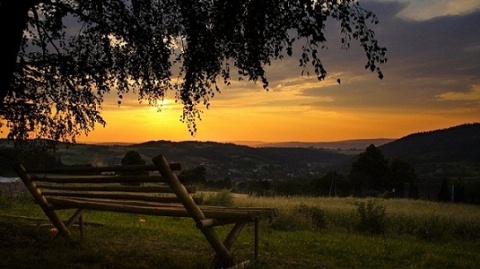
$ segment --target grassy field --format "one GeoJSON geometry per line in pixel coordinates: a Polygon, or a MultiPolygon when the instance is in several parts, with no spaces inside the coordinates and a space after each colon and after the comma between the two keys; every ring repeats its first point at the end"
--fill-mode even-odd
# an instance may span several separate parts
{"type": "MultiPolygon", "coordinates": [[[[272,197],[265,198],[225,193],[219,194],[205,193],[205,199],[211,203],[222,203],[226,200],[234,206],[265,206],[278,208],[280,215],[273,223],[263,223],[260,232],[260,257],[250,268],[452,268],[480,268],[480,206],[440,203],[424,201],[342,198],[272,197]]],[[[80,244],[72,245],[59,238],[51,243],[51,228],[43,213],[26,195],[0,194],[0,268],[185,268],[209,268],[213,257],[213,251],[190,219],[169,218],[90,211],[85,213],[85,221],[90,223],[85,229],[84,239],[80,241],[79,232],[74,228],[74,235],[80,244]]],[[[253,259],[253,227],[248,226],[241,234],[233,248],[235,257],[239,262],[253,259]]],[[[225,229],[218,231],[223,235],[227,233],[225,229]]]]}

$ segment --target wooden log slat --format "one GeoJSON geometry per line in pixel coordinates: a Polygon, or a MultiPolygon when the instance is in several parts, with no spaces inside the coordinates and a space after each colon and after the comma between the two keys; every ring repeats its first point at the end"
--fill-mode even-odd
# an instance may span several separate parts
{"type": "MultiPolygon", "coordinates": [[[[152,159],[153,162],[162,175],[164,175],[170,187],[174,190],[176,194],[181,200],[183,205],[195,222],[197,226],[201,226],[201,221],[207,219],[205,212],[202,211],[187,192],[176,175],[171,169],[166,159],[163,155],[159,155],[152,159]]],[[[212,227],[207,227],[200,230],[218,255],[221,264],[227,267],[234,265],[233,256],[225,247],[212,227]]]]}
{"type": "Polygon", "coordinates": [[[106,211],[120,212],[129,213],[151,215],[163,216],[180,217],[189,217],[188,213],[184,207],[148,207],[134,206],[126,204],[122,204],[104,203],[98,201],[94,202],[71,199],[56,198],[53,197],[48,199],[50,202],[57,205],[64,206],[72,208],[79,208],[106,211]]]}
{"type": "Polygon", "coordinates": [[[215,214],[215,212],[226,212],[226,214],[229,214],[230,212],[235,213],[243,214],[251,216],[252,220],[257,219],[270,219],[278,216],[278,213],[276,209],[268,208],[243,207],[222,207],[208,206],[204,206],[200,205],[199,207],[204,213],[206,212],[210,212],[210,214],[215,214]]]}
{"type": "Polygon", "coordinates": [[[169,199],[165,199],[166,197],[155,196],[146,194],[144,195],[140,194],[120,193],[102,193],[80,192],[65,192],[47,191],[43,191],[44,196],[51,202],[51,197],[78,197],[87,198],[110,199],[114,199],[126,201],[129,200],[134,200],[155,202],[159,202],[171,200],[171,202],[179,202],[178,198],[173,196],[169,199]]]}
{"type": "MultiPolygon", "coordinates": [[[[156,206],[145,204],[140,204],[118,203],[111,201],[92,200],[54,197],[49,197],[48,200],[54,207],[56,206],[72,208],[78,208],[110,211],[130,213],[141,214],[151,214],[161,216],[163,214],[167,214],[165,216],[189,217],[190,216],[183,206],[171,206],[164,204],[157,204],[156,206]]],[[[227,207],[224,211],[212,210],[205,210],[204,213],[207,218],[219,218],[226,224],[234,222],[253,222],[254,220],[250,214],[246,211],[227,210],[227,207]]]]}
{"type": "MultiPolygon", "coordinates": [[[[80,201],[84,201],[96,203],[97,202],[113,204],[124,204],[132,206],[147,207],[160,207],[179,208],[183,208],[182,204],[176,203],[170,203],[168,199],[165,200],[168,202],[164,202],[159,199],[159,201],[152,202],[142,201],[128,201],[110,200],[108,199],[102,200],[87,198],[77,198],[74,200],[80,201]]],[[[164,198],[174,198],[172,197],[161,197],[164,198]]]]}
{"type": "MultiPolygon", "coordinates": [[[[76,186],[66,185],[51,185],[39,183],[38,182],[37,187],[44,190],[56,190],[79,191],[87,191],[110,192],[129,192],[152,193],[173,193],[172,189],[168,185],[162,186],[82,186],[74,185],[76,186]]],[[[196,192],[196,187],[186,187],[187,191],[192,194],[196,192]]]]}
{"type": "Polygon", "coordinates": [[[131,176],[76,176],[52,177],[32,176],[32,179],[37,182],[56,183],[76,183],[80,184],[89,183],[95,184],[116,183],[145,183],[166,182],[162,176],[152,175],[153,176],[145,175],[133,175],[131,176]]]}
{"type": "MultiPolygon", "coordinates": [[[[133,165],[117,166],[95,167],[70,167],[50,169],[27,169],[27,172],[33,174],[43,174],[41,173],[50,174],[79,174],[83,173],[90,174],[94,173],[111,172],[123,172],[146,171],[156,171],[157,169],[155,165],[151,164],[152,165],[133,165]]],[[[170,163],[170,169],[174,171],[181,171],[181,163],[170,163]]]]}
{"type": "MultiPolygon", "coordinates": [[[[173,197],[159,197],[158,201],[153,202],[141,201],[123,201],[107,199],[80,198],[80,197],[76,198],[72,198],[64,197],[67,199],[73,199],[77,201],[84,201],[94,203],[99,203],[114,204],[134,206],[141,207],[157,207],[168,208],[166,207],[173,208],[183,208],[183,207],[176,199],[176,203],[171,203],[177,198],[173,197]]],[[[51,206],[58,207],[58,205],[57,205],[53,205],[51,206]]],[[[194,198],[195,200],[200,198],[194,198]]]]}

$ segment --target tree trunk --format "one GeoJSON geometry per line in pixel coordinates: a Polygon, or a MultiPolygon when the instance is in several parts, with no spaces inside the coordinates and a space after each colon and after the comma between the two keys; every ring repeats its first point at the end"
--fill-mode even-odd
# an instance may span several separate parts
{"type": "Polygon", "coordinates": [[[15,0],[1,0],[0,5],[0,32],[3,40],[2,44],[3,48],[0,54],[0,106],[4,104],[4,99],[8,92],[11,91],[10,84],[15,69],[17,56],[21,46],[23,31],[27,28],[28,14],[28,10],[40,1],[36,0],[23,0],[19,1],[15,0]]]}

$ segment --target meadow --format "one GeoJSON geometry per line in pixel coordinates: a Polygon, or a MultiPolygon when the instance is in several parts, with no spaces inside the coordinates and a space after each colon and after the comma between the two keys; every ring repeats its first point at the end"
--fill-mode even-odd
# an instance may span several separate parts
{"type": "MultiPolygon", "coordinates": [[[[260,258],[251,264],[250,268],[446,268],[480,268],[480,206],[404,199],[300,197],[256,197],[221,191],[214,193],[202,193],[206,203],[233,206],[256,206],[275,207],[279,209],[279,217],[272,223],[262,223],[260,231],[260,258]]],[[[213,257],[213,251],[190,219],[159,217],[88,211],[83,215],[87,224],[82,241],[78,229],[73,229],[78,244],[73,245],[60,238],[52,241],[51,226],[38,206],[26,194],[0,193],[0,268],[190,268],[195,269],[210,268],[213,257]]],[[[238,262],[253,259],[253,227],[247,226],[233,246],[235,256],[238,262]]]]}

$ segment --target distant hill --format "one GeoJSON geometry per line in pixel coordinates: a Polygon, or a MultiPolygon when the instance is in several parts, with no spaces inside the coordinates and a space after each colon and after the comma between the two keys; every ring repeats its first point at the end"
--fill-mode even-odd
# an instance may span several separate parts
{"type": "Polygon", "coordinates": [[[380,138],[376,139],[358,139],[346,140],[327,142],[283,142],[273,143],[257,142],[253,145],[256,147],[287,147],[292,148],[299,147],[322,148],[326,149],[343,150],[365,150],[368,146],[372,144],[377,147],[386,144],[395,140],[391,138],[380,138]]]}
{"type": "Polygon", "coordinates": [[[256,174],[264,178],[267,171],[274,171],[278,177],[284,178],[288,175],[307,175],[311,172],[318,173],[323,173],[327,168],[345,160],[349,156],[331,150],[310,148],[289,148],[273,147],[257,148],[230,143],[202,142],[189,141],[183,142],[157,141],[152,141],[144,143],[132,145],[129,148],[133,148],[143,155],[152,157],[160,153],[164,154],[169,160],[183,163],[190,167],[200,165],[207,167],[211,174],[218,179],[222,179],[228,177],[240,177],[251,178],[256,174]]]}
{"type": "Polygon", "coordinates": [[[470,123],[443,129],[412,134],[378,147],[386,157],[398,157],[407,160],[412,163],[435,162],[480,162],[480,123],[470,123]]]}
{"type": "MultiPolygon", "coordinates": [[[[179,142],[165,141],[151,141],[137,144],[107,143],[102,145],[86,144],[65,145],[59,142],[53,161],[66,165],[79,164],[106,165],[119,165],[124,155],[130,150],[138,151],[147,162],[160,153],[165,155],[169,161],[182,163],[186,169],[202,165],[206,167],[209,175],[212,179],[239,178],[249,179],[258,178],[275,178],[279,179],[299,177],[305,178],[320,175],[328,171],[335,170],[341,173],[348,173],[352,161],[372,143],[380,149],[387,159],[397,157],[414,165],[417,172],[424,174],[434,171],[438,165],[450,166],[457,165],[449,170],[454,174],[460,169],[468,169],[470,174],[480,175],[480,123],[470,123],[443,129],[412,134],[396,140],[386,139],[351,140],[334,142],[304,143],[298,142],[258,144],[255,147],[228,143],[188,141],[179,142]]],[[[11,170],[14,164],[20,157],[12,143],[6,140],[0,140],[0,172],[11,170]]]]}

